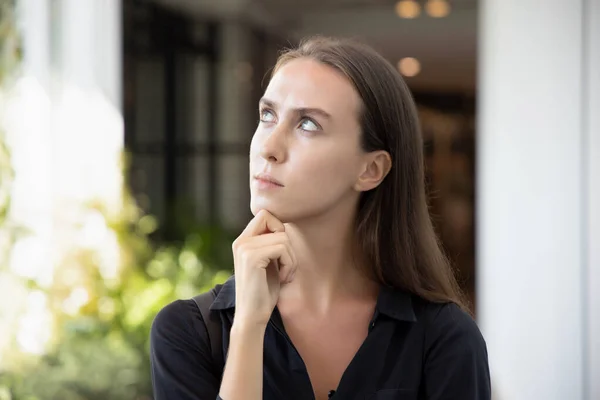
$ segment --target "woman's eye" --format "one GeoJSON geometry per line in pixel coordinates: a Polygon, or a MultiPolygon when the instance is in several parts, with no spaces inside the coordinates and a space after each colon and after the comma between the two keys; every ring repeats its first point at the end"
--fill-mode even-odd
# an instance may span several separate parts
{"type": "Polygon", "coordinates": [[[304,119],[304,120],[301,125],[301,129],[310,132],[319,130],[319,128],[316,123],[309,119],[304,119]]]}
{"type": "Polygon", "coordinates": [[[268,110],[262,110],[260,113],[260,120],[263,122],[273,122],[274,120],[274,116],[272,112],[268,110]]]}

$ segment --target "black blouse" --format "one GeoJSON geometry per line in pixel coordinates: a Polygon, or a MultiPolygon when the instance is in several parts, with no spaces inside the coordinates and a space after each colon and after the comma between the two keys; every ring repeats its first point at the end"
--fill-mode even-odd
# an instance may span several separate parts
{"type": "MultiPolygon", "coordinates": [[[[490,375],[485,341],[473,319],[454,304],[436,304],[396,289],[382,288],[367,337],[345,371],[337,388],[333,388],[329,398],[343,400],[367,399],[380,400],[407,400],[416,399],[439,400],[487,400],[491,398],[490,375]]],[[[152,373],[155,400],[217,400],[222,371],[214,371],[207,331],[200,312],[193,300],[178,300],[164,307],[155,318],[150,334],[152,373]]],[[[304,363],[286,333],[276,308],[266,329],[264,345],[263,400],[314,400],[313,389],[304,363]]],[[[232,277],[224,284],[210,309],[219,313],[224,334],[223,351],[227,353],[235,303],[235,282],[232,277]]]]}

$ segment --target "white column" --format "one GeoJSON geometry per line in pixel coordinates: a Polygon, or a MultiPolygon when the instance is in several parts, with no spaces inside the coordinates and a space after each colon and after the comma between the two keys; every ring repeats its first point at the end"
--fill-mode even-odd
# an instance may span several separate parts
{"type": "Polygon", "coordinates": [[[585,136],[584,148],[587,148],[586,162],[587,170],[586,182],[588,186],[586,193],[587,200],[584,204],[587,210],[585,220],[588,224],[584,232],[588,235],[585,244],[584,255],[587,259],[587,303],[586,307],[588,322],[588,333],[586,337],[586,380],[588,399],[600,399],[600,0],[586,0],[584,11],[584,39],[585,63],[584,70],[585,94],[584,98],[586,102],[584,122],[585,136]]]}
{"type": "Polygon", "coordinates": [[[92,2],[76,0],[60,0],[58,10],[63,25],[53,27],[59,35],[59,44],[56,55],[59,60],[57,67],[63,80],[68,81],[83,89],[98,91],[120,110],[121,104],[121,44],[122,40],[121,31],[121,0],[96,0],[92,2]]]}
{"type": "Polygon", "coordinates": [[[59,23],[53,27],[58,45],[54,50],[56,63],[53,67],[57,78],[54,95],[53,130],[55,165],[55,190],[60,202],[83,201],[96,198],[109,202],[111,207],[120,207],[122,174],[120,162],[123,145],[123,121],[121,111],[121,47],[120,24],[121,0],[99,0],[91,2],[76,0],[61,0],[56,11],[59,23]]]}
{"type": "Polygon", "coordinates": [[[592,364],[598,379],[598,341],[600,326],[598,314],[600,224],[598,220],[600,165],[598,160],[600,135],[598,119],[600,84],[598,77],[598,18],[599,0],[550,0],[543,2],[528,0],[486,0],[481,3],[479,60],[478,195],[478,319],[488,345],[495,396],[501,400],[537,399],[552,400],[599,398],[597,394],[592,395],[592,364]],[[591,343],[596,342],[595,353],[591,353],[591,343]]]}

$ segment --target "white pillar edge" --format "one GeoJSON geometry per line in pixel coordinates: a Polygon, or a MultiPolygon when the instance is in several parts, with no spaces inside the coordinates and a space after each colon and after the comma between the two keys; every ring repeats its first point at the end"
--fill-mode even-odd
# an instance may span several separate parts
{"type": "Polygon", "coordinates": [[[586,345],[585,357],[587,374],[585,379],[587,400],[600,399],[600,0],[584,0],[584,19],[583,23],[584,35],[584,77],[585,87],[584,92],[586,105],[584,111],[584,168],[586,168],[586,199],[585,232],[587,239],[584,244],[584,249],[586,253],[587,269],[584,279],[587,284],[585,292],[585,301],[587,314],[586,345]]]}

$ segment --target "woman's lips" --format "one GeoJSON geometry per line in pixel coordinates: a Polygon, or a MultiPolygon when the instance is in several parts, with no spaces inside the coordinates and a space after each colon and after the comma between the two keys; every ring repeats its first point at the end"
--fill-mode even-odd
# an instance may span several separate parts
{"type": "Polygon", "coordinates": [[[283,187],[283,184],[271,176],[267,174],[257,174],[254,179],[257,183],[258,187],[262,189],[267,189],[283,187]]]}
{"type": "Polygon", "coordinates": [[[271,176],[267,174],[262,173],[255,176],[255,178],[256,180],[265,182],[273,184],[277,186],[283,187],[283,184],[276,179],[271,176]]]}

